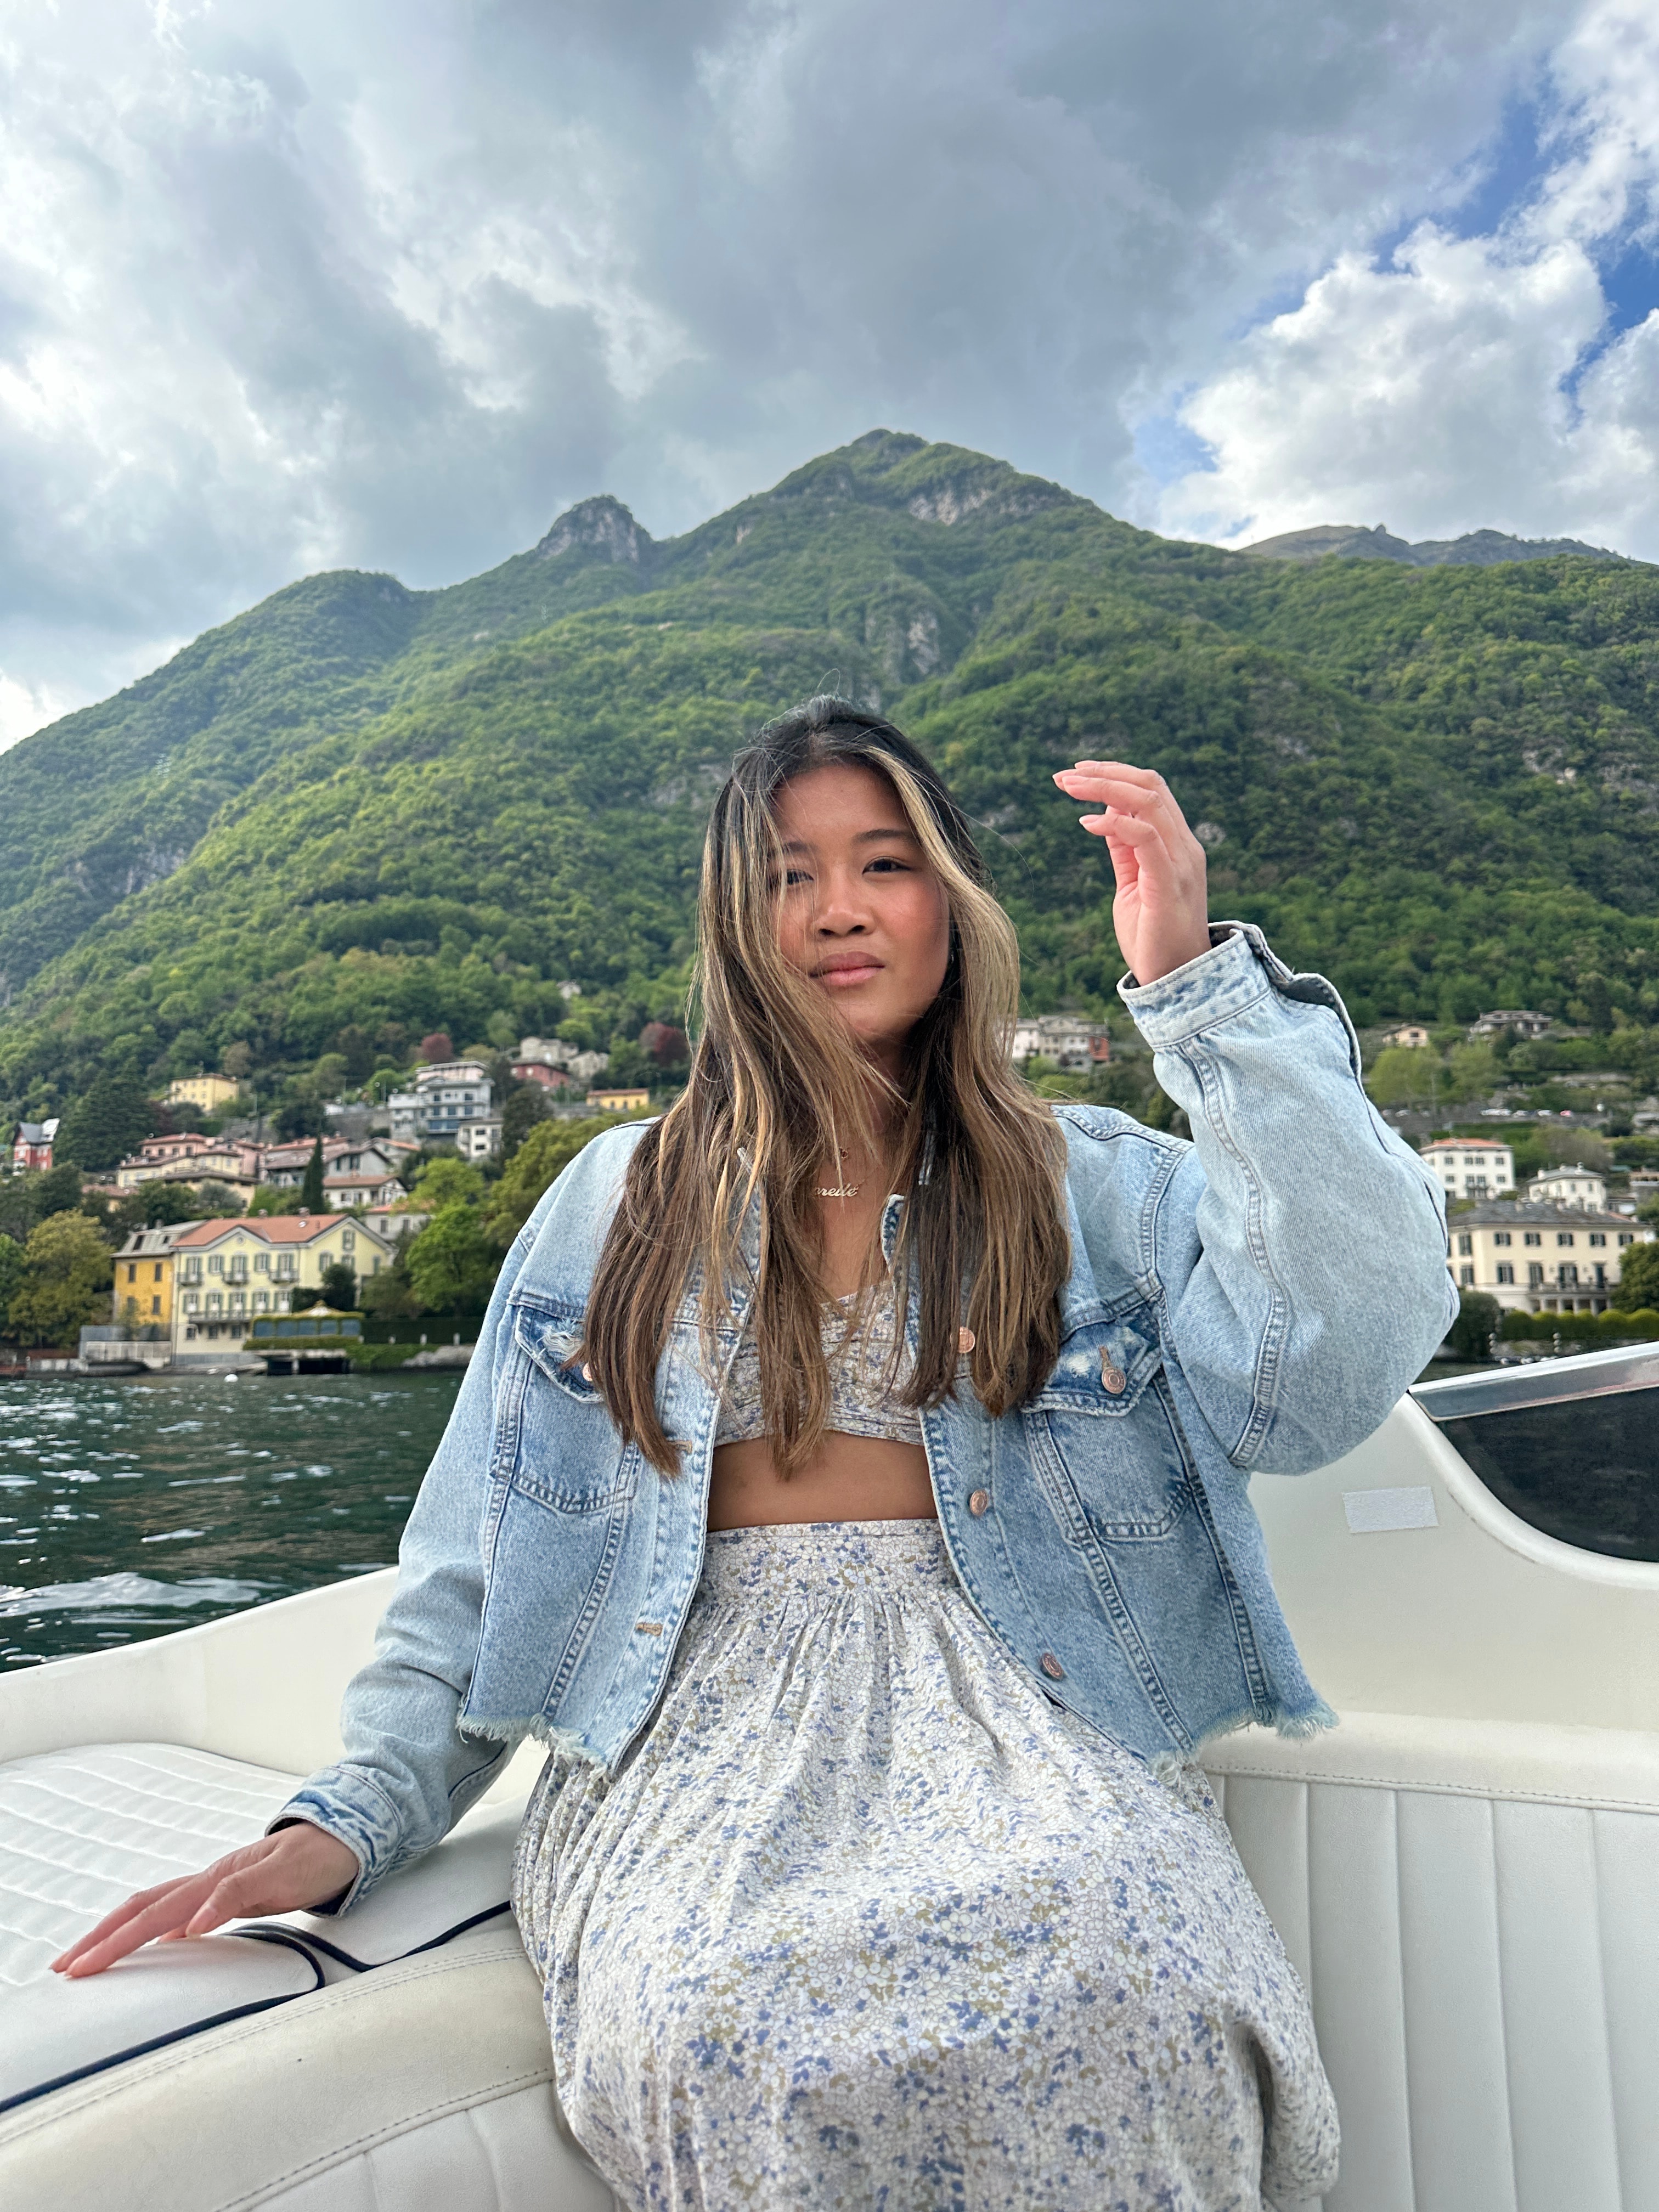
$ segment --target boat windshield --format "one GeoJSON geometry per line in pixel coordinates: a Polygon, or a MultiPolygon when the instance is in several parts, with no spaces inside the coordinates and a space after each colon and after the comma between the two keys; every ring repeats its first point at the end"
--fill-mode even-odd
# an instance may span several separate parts
{"type": "Polygon", "coordinates": [[[1576,1547],[1620,1559],[1659,1561],[1659,1345],[1533,1362],[1419,1385],[1411,1393],[1488,1489],[1509,1509],[1535,1528],[1576,1547]]]}

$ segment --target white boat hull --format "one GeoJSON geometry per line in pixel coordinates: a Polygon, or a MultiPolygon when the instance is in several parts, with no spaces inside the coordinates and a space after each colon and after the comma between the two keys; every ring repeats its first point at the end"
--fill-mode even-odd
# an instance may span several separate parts
{"type": "MultiPolygon", "coordinates": [[[[1363,1449],[1314,1477],[1254,1483],[1281,1595],[1313,1677],[1344,1714],[1339,1731],[1301,1743],[1243,1732],[1207,1753],[1242,1856],[1310,1990],[1345,2133],[1342,2177],[1326,2212],[1659,2212],[1659,1565],[1600,1558],[1541,1536],[1498,1504],[1417,1407],[1406,1401],[1363,1449]]],[[[219,2212],[269,2203],[301,2212],[598,2212],[613,2200],[562,2129],[537,1981],[503,1918],[398,1963],[384,1964],[36,2096],[0,2116],[0,2197],[12,2212],[219,2212]]],[[[0,1747],[9,1761],[70,1755],[87,1746],[164,1742],[284,1778],[334,1757],[339,1691],[367,1655],[390,1577],[375,1575],[128,1649],[59,1663],[0,1682],[0,1747]]],[[[461,1904],[504,1883],[507,1840],[540,1757],[525,1751],[428,1867],[461,1904]],[[496,1873],[461,1872],[469,1834],[495,1838],[496,1873]]]]}

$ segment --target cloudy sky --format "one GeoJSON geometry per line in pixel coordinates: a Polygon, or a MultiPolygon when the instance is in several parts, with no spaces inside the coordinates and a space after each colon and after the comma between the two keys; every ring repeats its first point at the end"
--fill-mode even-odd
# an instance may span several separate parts
{"type": "Polygon", "coordinates": [[[1492,526],[1528,535],[1570,534],[1659,560],[1659,0],[8,0],[0,50],[0,745],[153,665],[183,641],[298,574],[327,565],[388,568],[416,586],[454,580],[530,544],[573,499],[608,489],[665,537],[877,423],[993,451],[1155,528],[1234,544],[1316,520],[1381,523],[1413,538],[1492,526]]]}

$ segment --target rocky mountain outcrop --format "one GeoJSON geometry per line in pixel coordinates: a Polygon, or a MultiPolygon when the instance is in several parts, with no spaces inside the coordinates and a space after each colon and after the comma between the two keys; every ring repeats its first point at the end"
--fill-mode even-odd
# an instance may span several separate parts
{"type": "Polygon", "coordinates": [[[616,565],[645,566],[655,549],[653,540],[625,505],[608,494],[580,501],[558,518],[534,550],[537,557],[550,560],[574,550],[589,551],[616,565]]]}

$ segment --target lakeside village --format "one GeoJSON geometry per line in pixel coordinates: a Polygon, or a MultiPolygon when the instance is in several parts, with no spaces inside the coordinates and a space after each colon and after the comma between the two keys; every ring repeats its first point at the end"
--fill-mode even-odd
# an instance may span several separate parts
{"type": "MultiPolygon", "coordinates": [[[[315,1134],[269,1138],[243,1066],[181,1078],[140,1106],[152,1129],[112,1164],[82,1170],[72,1106],[62,1117],[15,1124],[0,1162],[0,1376],[337,1371],[465,1365],[501,1258],[548,1184],[590,1138],[617,1119],[661,1109],[682,1083],[690,1046],[682,1030],[648,1023],[628,1060],[633,1081],[607,1084],[608,1054],[526,1036],[516,1052],[454,1053],[447,1035],[426,1037],[413,1068],[380,1072],[364,1091],[322,1101],[315,1134]]],[[[1659,1097],[1634,1098],[1620,1071],[1593,1066],[1595,1038],[1533,1012],[1498,1010],[1450,1033],[1412,1024],[1362,1039],[1372,1099],[1431,1166],[1449,1201],[1449,1267],[1462,1296],[1447,1357],[1503,1359],[1659,1338],[1659,1097]]],[[[1010,1052],[1040,1093],[1120,1105],[1159,1127],[1185,1128],[1132,1035],[1084,1015],[1023,1018],[1010,1039],[1010,1052]]]]}

